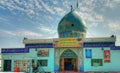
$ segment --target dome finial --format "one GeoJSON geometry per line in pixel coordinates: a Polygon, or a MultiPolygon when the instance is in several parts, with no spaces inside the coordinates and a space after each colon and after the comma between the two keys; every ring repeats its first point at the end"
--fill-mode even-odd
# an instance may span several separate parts
{"type": "Polygon", "coordinates": [[[71,11],[74,11],[72,4],[71,6],[71,11]]]}

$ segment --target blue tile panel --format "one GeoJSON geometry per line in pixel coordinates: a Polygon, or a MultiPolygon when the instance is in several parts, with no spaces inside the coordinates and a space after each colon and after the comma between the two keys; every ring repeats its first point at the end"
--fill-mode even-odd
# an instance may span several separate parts
{"type": "Polygon", "coordinates": [[[95,42],[93,43],[83,43],[83,47],[111,47],[115,46],[115,43],[113,42],[95,42]]]}
{"type": "Polygon", "coordinates": [[[53,48],[53,44],[51,43],[47,44],[26,44],[25,47],[28,48],[53,48]]]}
{"type": "Polygon", "coordinates": [[[84,66],[80,66],[80,72],[84,72],[84,66]]]}
{"type": "Polygon", "coordinates": [[[50,44],[27,44],[26,43],[25,48],[2,48],[1,53],[28,53],[30,48],[37,48],[35,49],[40,48],[53,48],[53,44],[52,43],[50,44]]]}
{"type": "Polygon", "coordinates": [[[24,53],[29,52],[29,50],[24,48],[5,48],[3,49],[2,49],[1,53],[24,53]]]}
{"type": "MultiPolygon", "coordinates": [[[[53,48],[54,47],[52,43],[48,43],[50,44],[27,44],[26,43],[25,48],[2,48],[1,53],[28,53],[29,52],[29,48],[37,48],[35,49],[40,48],[53,48]]],[[[115,48],[115,43],[114,42],[110,42],[104,43],[105,42],[101,42],[99,43],[84,43],[83,46],[86,47],[111,47],[111,50],[120,50],[120,46],[116,46],[115,48]]]]}
{"type": "Polygon", "coordinates": [[[120,50],[120,46],[114,46],[116,47],[111,47],[111,50],[120,50]]]}
{"type": "Polygon", "coordinates": [[[55,72],[59,72],[59,66],[54,66],[54,70],[55,72]]]}

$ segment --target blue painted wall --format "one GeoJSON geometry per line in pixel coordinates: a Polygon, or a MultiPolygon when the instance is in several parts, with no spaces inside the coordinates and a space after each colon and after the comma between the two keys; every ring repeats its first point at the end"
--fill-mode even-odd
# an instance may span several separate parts
{"type": "Polygon", "coordinates": [[[49,51],[49,56],[47,57],[37,57],[37,52],[35,48],[30,48],[30,49],[29,53],[20,53],[6,54],[2,54],[2,59],[3,57],[2,63],[2,71],[4,67],[3,63],[4,65],[4,61],[3,60],[9,60],[7,59],[12,60],[12,66],[11,64],[12,68],[11,66],[11,71],[14,71],[14,60],[24,60],[22,59],[27,60],[29,60],[30,72],[31,73],[32,73],[32,59],[36,60],[37,63],[37,60],[42,60],[47,59],[48,61],[48,66],[44,67],[40,67],[38,68],[40,72],[41,68],[43,71],[54,71],[54,48],[37,48],[37,50],[42,49],[48,49],[49,51]]]}
{"type": "MultiPolygon", "coordinates": [[[[48,66],[42,67],[40,67],[38,68],[40,72],[42,69],[42,71],[51,72],[52,71],[53,73],[54,69],[54,48],[50,48],[49,51],[49,56],[47,57],[38,57],[38,60],[46,60],[47,58],[48,62],[48,66]]],[[[41,47],[40,49],[42,49],[41,47]]]]}
{"type": "Polygon", "coordinates": [[[120,50],[111,50],[110,49],[110,47],[106,47],[106,49],[104,46],[103,51],[101,47],[91,48],[93,47],[89,48],[85,48],[84,51],[84,70],[85,72],[90,71],[94,72],[92,71],[99,71],[97,72],[101,71],[105,72],[114,71],[120,71],[120,62],[119,64],[120,58],[120,50]],[[91,58],[86,58],[85,49],[91,49],[92,51],[92,59],[103,59],[103,66],[96,66],[98,67],[91,66],[91,58]],[[111,54],[110,58],[111,58],[109,63],[104,63],[104,50],[109,50],[110,50],[110,52],[110,56],[111,54]]]}
{"type": "MultiPolygon", "coordinates": [[[[12,66],[11,64],[12,68],[11,66],[11,71],[14,71],[14,61],[17,60],[30,60],[29,65],[30,66],[31,65],[32,66],[31,62],[33,62],[31,60],[35,58],[36,58],[37,54],[36,56],[36,52],[35,49],[30,49],[30,52],[28,53],[16,53],[10,54],[12,53],[6,54],[2,54],[2,59],[3,57],[2,64],[2,71],[4,67],[3,63],[4,65],[4,60],[12,60],[12,64],[11,62],[12,66]]],[[[31,66],[30,69],[32,68],[31,66]]],[[[31,70],[31,72],[32,72],[32,71],[31,70]]]]}

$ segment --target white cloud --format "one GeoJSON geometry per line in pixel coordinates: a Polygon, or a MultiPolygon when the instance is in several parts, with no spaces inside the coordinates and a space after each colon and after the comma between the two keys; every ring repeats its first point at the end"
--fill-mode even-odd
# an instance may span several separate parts
{"type": "MultiPolygon", "coordinates": [[[[4,5],[2,6],[7,6],[5,7],[12,11],[13,10],[25,11],[25,9],[20,7],[16,5],[15,5],[14,1],[11,0],[10,2],[8,1],[6,1],[2,0],[1,2],[0,0],[0,4],[4,5]]],[[[18,0],[14,0],[16,1],[18,0]]]]}
{"type": "Polygon", "coordinates": [[[52,14],[56,14],[55,13],[50,6],[49,6],[41,0],[41,3],[44,8],[49,12],[52,14]]]}
{"type": "Polygon", "coordinates": [[[40,5],[38,0],[34,0],[35,2],[36,7],[39,9],[43,8],[40,6],[42,5],[40,5]]]}
{"type": "Polygon", "coordinates": [[[113,9],[118,5],[116,4],[120,4],[120,0],[106,0],[105,6],[110,8],[113,9]]]}
{"type": "Polygon", "coordinates": [[[0,30],[0,33],[4,35],[11,36],[24,36],[22,37],[27,36],[36,36],[34,37],[40,36],[44,36],[42,34],[31,31],[27,30],[23,30],[13,31],[4,30],[0,30]]]}
{"type": "Polygon", "coordinates": [[[58,1],[54,0],[53,3],[54,4],[58,4],[58,1]]]}
{"type": "MultiPolygon", "coordinates": [[[[55,14],[63,16],[65,13],[67,11],[59,7],[52,5],[48,5],[46,1],[46,3],[41,0],[42,1],[40,1],[43,7],[44,8],[46,8],[43,10],[49,11],[47,12],[51,12],[50,13],[55,15],[55,14]]],[[[57,3],[57,1],[53,1],[53,3],[57,3]]],[[[63,0],[63,2],[64,2],[64,1],[63,0]]],[[[65,0],[65,2],[66,2],[66,1],[65,0]]]]}
{"type": "Polygon", "coordinates": [[[41,25],[38,27],[36,28],[38,29],[42,32],[44,33],[44,37],[42,38],[57,38],[58,36],[57,30],[53,28],[53,30],[51,26],[51,29],[48,25],[48,27],[43,25],[41,25]]]}
{"type": "Polygon", "coordinates": [[[0,32],[2,35],[6,34],[11,36],[15,36],[16,34],[10,31],[6,30],[0,30],[0,32]]]}
{"type": "Polygon", "coordinates": [[[42,34],[30,31],[26,30],[22,30],[24,31],[20,31],[18,35],[21,34],[25,35],[26,36],[42,36],[42,34]]]}
{"type": "Polygon", "coordinates": [[[0,2],[1,6],[0,7],[5,8],[9,10],[14,14],[15,14],[15,11],[13,10],[16,10],[20,12],[21,12],[21,14],[25,13],[25,14],[29,16],[29,17],[38,16],[39,12],[41,8],[41,6],[38,0],[22,1],[18,0],[11,0],[7,1],[5,0],[1,0],[0,2]]]}
{"type": "Polygon", "coordinates": [[[0,17],[0,21],[4,21],[7,22],[8,20],[8,19],[4,17],[0,17]]]}
{"type": "Polygon", "coordinates": [[[98,23],[92,23],[91,22],[90,27],[97,27],[98,23]]]}
{"type": "Polygon", "coordinates": [[[3,6],[0,6],[0,8],[5,9],[3,6]]]}
{"type": "MultiPolygon", "coordinates": [[[[7,9],[11,11],[11,13],[16,14],[18,14],[14,11],[18,11],[22,14],[24,14],[28,15],[28,17],[32,18],[38,16],[39,18],[40,14],[40,11],[42,11],[46,13],[46,12],[50,12],[52,14],[57,15],[55,14],[60,15],[64,15],[65,11],[66,10],[61,9],[63,8],[57,7],[53,5],[48,4],[48,2],[45,2],[41,0],[30,0],[26,1],[14,0],[5,1],[7,0],[1,0],[0,3],[0,8],[3,8],[7,10],[7,9]]],[[[52,2],[56,4],[58,2],[56,1],[52,2]]],[[[65,2],[67,2],[66,0],[65,2]]]]}
{"type": "Polygon", "coordinates": [[[116,46],[120,46],[120,34],[117,34],[116,37],[116,46]]]}
{"type": "Polygon", "coordinates": [[[70,8],[70,4],[71,6],[70,1],[64,0],[63,0],[63,4],[66,8],[70,8]]]}
{"type": "Polygon", "coordinates": [[[116,21],[113,22],[109,21],[108,23],[108,27],[113,31],[120,31],[120,22],[116,21]]]}
{"type": "Polygon", "coordinates": [[[12,0],[18,4],[23,5],[24,2],[25,4],[25,1],[16,0],[12,0]]]}
{"type": "Polygon", "coordinates": [[[56,30],[50,28],[42,25],[39,27],[37,28],[44,32],[48,32],[50,34],[56,33],[56,30]]]}
{"type": "Polygon", "coordinates": [[[85,7],[84,6],[83,12],[81,9],[79,13],[77,12],[86,22],[88,24],[90,25],[91,28],[91,26],[94,27],[98,26],[99,23],[104,22],[104,18],[103,15],[97,13],[93,11],[87,12],[87,9],[89,8],[85,7]],[[88,20],[88,23],[87,22],[88,20]],[[89,22],[90,22],[91,23],[89,23],[89,22]]]}
{"type": "Polygon", "coordinates": [[[83,1],[79,2],[79,6],[80,6],[78,11],[80,16],[83,17],[83,18],[86,22],[88,25],[88,26],[92,27],[96,27],[100,24],[104,22],[104,16],[101,14],[95,11],[95,9],[97,5],[96,1],[97,2],[98,1],[92,0],[81,0],[83,1]]]}
{"type": "Polygon", "coordinates": [[[55,10],[57,14],[62,16],[65,15],[66,11],[59,7],[54,7],[53,9],[55,10]]]}

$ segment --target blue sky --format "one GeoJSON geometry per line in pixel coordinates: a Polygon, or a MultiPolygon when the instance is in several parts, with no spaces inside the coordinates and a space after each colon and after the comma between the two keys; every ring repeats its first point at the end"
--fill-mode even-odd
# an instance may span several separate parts
{"type": "Polygon", "coordinates": [[[24,37],[30,38],[32,39],[51,38],[58,38],[57,29],[58,24],[62,17],[70,11],[70,5],[73,5],[73,7],[86,22],[88,28],[87,35],[88,39],[90,37],[109,37],[113,34],[116,35],[117,38],[116,45],[120,45],[120,0],[78,0],[79,4],[79,6],[80,7],[76,8],[76,0],[0,0],[0,48],[13,47],[11,48],[18,47],[24,47],[24,45],[22,42],[24,37]]]}

